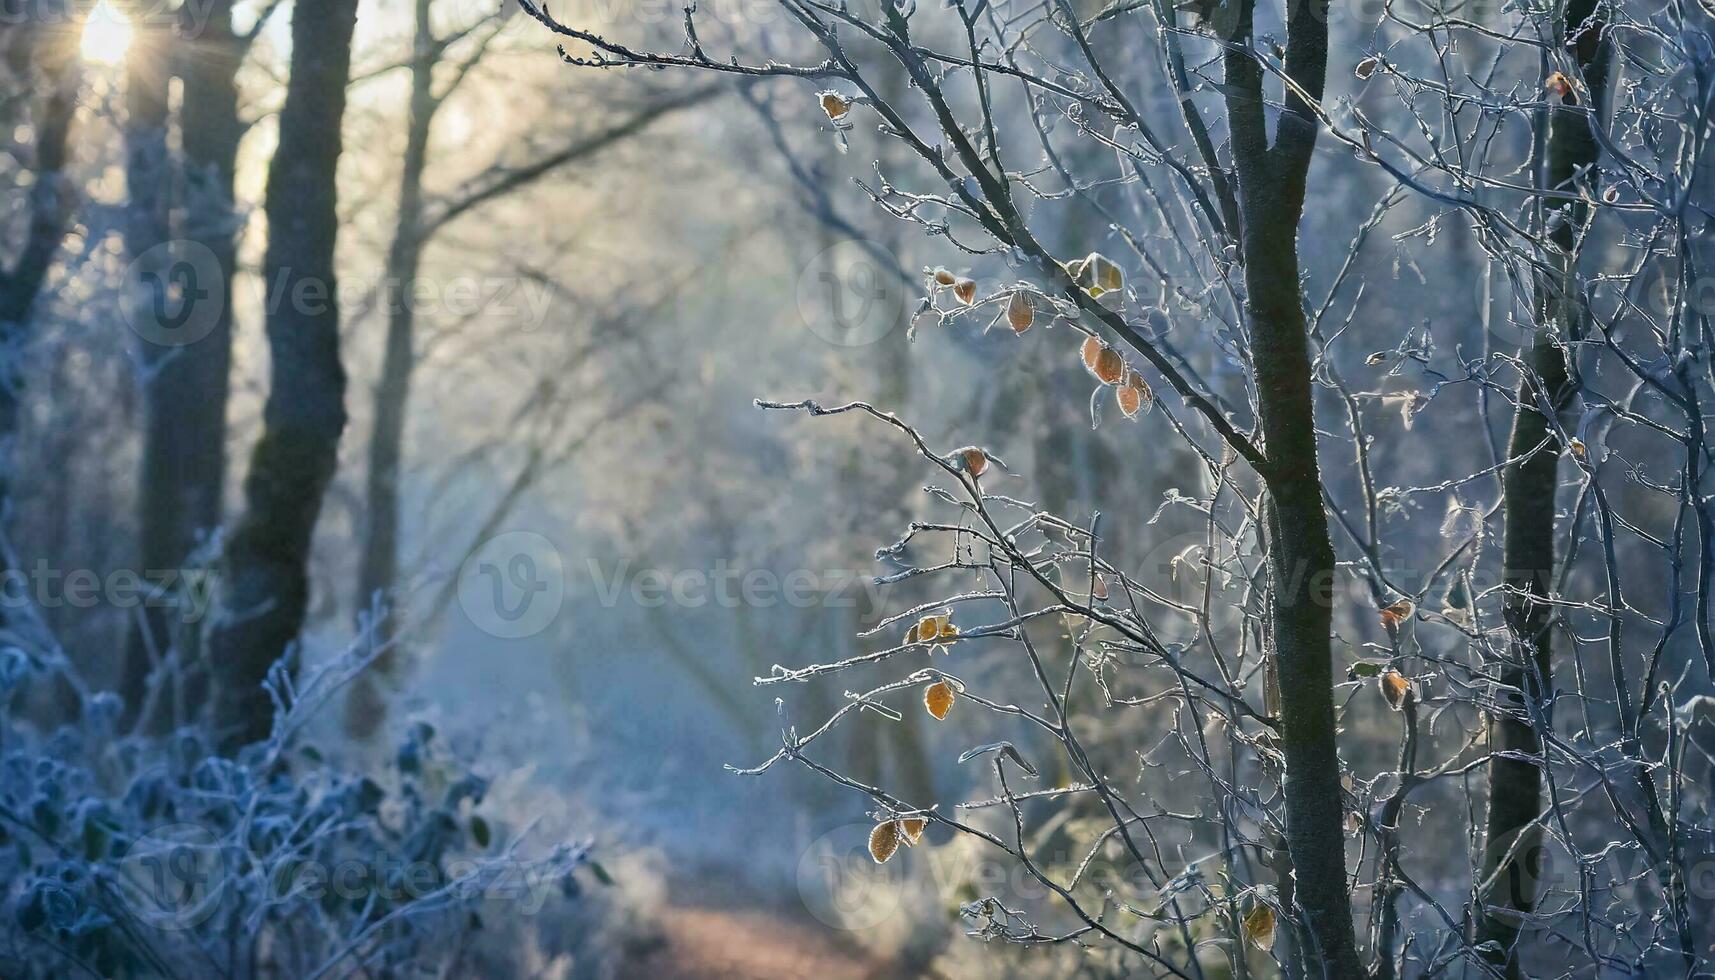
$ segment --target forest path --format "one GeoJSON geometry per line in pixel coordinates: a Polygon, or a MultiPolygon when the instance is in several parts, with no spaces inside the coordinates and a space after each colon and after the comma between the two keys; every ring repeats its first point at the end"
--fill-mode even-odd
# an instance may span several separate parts
{"type": "Polygon", "coordinates": [[[823,931],[762,911],[679,906],[662,913],[663,942],[630,958],[622,972],[623,977],[656,980],[871,980],[895,976],[888,963],[823,931]]]}

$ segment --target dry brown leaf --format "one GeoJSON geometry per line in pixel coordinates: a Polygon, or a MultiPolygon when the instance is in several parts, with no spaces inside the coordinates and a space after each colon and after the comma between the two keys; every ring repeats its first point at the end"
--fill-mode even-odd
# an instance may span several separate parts
{"type": "Polygon", "coordinates": [[[1380,620],[1384,627],[1397,628],[1411,617],[1414,611],[1414,603],[1409,599],[1403,598],[1380,610],[1380,620]]]}
{"type": "Polygon", "coordinates": [[[1023,334],[1033,325],[1035,317],[1034,304],[1025,290],[1015,290],[1009,300],[1006,313],[1009,324],[1016,334],[1023,334]]]}
{"type": "Polygon", "coordinates": [[[1273,907],[1258,900],[1244,918],[1243,927],[1246,939],[1259,949],[1265,951],[1271,951],[1274,945],[1276,920],[1273,907]]]}
{"type": "Polygon", "coordinates": [[[1140,390],[1129,384],[1122,384],[1115,388],[1117,402],[1123,416],[1129,419],[1138,416],[1142,403],[1142,396],[1140,390]]]}
{"type": "Polygon", "coordinates": [[[900,828],[897,821],[889,820],[878,824],[871,831],[868,843],[869,854],[877,864],[883,864],[896,852],[901,842],[900,828]]]}
{"type": "Polygon", "coordinates": [[[957,282],[958,278],[954,273],[944,267],[939,267],[934,270],[933,275],[934,281],[941,286],[952,286],[957,282]]]}
{"type": "Polygon", "coordinates": [[[1121,354],[1113,348],[1104,346],[1096,357],[1092,372],[1103,384],[1117,384],[1124,377],[1126,370],[1125,362],[1121,354]]]}
{"type": "Polygon", "coordinates": [[[840,94],[832,91],[825,91],[820,94],[820,103],[827,116],[832,120],[838,120],[842,118],[850,111],[851,102],[840,94]]]}
{"type": "Polygon", "coordinates": [[[1095,336],[1088,336],[1083,342],[1081,349],[1082,360],[1087,369],[1094,372],[1100,354],[1104,347],[1101,341],[1095,336]]]}
{"type": "Polygon", "coordinates": [[[914,846],[921,839],[927,824],[927,819],[923,817],[903,817],[898,822],[903,842],[908,846],[914,846]]]}
{"type": "Polygon", "coordinates": [[[1360,60],[1355,67],[1354,74],[1361,80],[1368,80],[1379,65],[1379,61],[1374,55],[1360,60]]]}
{"type": "Polygon", "coordinates": [[[1118,291],[1123,288],[1124,276],[1119,266],[1100,253],[1092,252],[1083,259],[1067,264],[1066,269],[1076,283],[1095,299],[1107,293],[1118,291]]]}
{"type": "Polygon", "coordinates": [[[957,626],[948,621],[942,621],[937,638],[944,639],[956,638],[959,634],[959,630],[957,626]]]}
{"type": "Polygon", "coordinates": [[[1560,97],[1565,104],[1572,105],[1577,105],[1577,97],[1575,89],[1571,81],[1562,73],[1557,71],[1551,74],[1544,84],[1545,90],[1560,97]]]}
{"type": "Polygon", "coordinates": [[[1390,668],[1378,675],[1378,687],[1391,708],[1398,711],[1403,709],[1407,700],[1412,695],[1412,686],[1410,681],[1396,670],[1390,668]]]}
{"type": "Polygon", "coordinates": [[[977,284],[974,280],[968,278],[960,277],[953,283],[953,292],[958,301],[967,306],[972,305],[975,300],[977,284]]]}
{"type": "Polygon", "coordinates": [[[928,687],[924,694],[924,701],[927,711],[937,720],[944,720],[952,708],[955,698],[953,686],[944,680],[939,680],[928,687]]]}
{"type": "Polygon", "coordinates": [[[974,446],[961,451],[961,458],[964,469],[974,477],[980,476],[986,471],[989,461],[983,450],[974,446]]]}

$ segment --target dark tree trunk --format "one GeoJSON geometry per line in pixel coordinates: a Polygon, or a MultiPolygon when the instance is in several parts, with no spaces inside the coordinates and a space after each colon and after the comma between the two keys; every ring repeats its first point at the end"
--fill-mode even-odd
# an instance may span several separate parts
{"type": "MultiPolygon", "coordinates": [[[[1517,388],[1517,407],[1506,450],[1511,461],[1503,474],[1503,565],[1506,588],[1502,613],[1510,635],[1509,655],[1500,672],[1502,710],[1493,711],[1489,725],[1490,751],[1513,753],[1527,758],[1490,758],[1488,776],[1490,800],[1481,875],[1487,886],[1482,892],[1477,941],[1496,944],[1491,959],[1511,977],[1522,976],[1517,950],[1520,915],[1534,909],[1540,854],[1543,767],[1536,760],[1542,745],[1530,715],[1549,712],[1552,671],[1551,607],[1547,601],[1555,560],[1555,501],[1559,484],[1558,467],[1563,449],[1543,408],[1560,413],[1574,396],[1561,331],[1580,315],[1569,256],[1587,208],[1573,203],[1548,236],[1559,251],[1559,276],[1539,275],[1536,303],[1538,328],[1524,357],[1528,370],[1517,388]]],[[[1595,164],[1600,153],[1588,119],[1577,110],[1557,107],[1551,114],[1542,179],[1548,189],[1571,190],[1578,170],[1595,164]]],[[[1595,0],[1571,0],[1565,14],[1567,30],[1581,30],[1572,43],[1587,83],[1589,107],[1599,115],[1606,86],[1605,24],[1595,19],[1595,0]]]]}
{"type": "Polygon", "coordinates": [[[307,562],[323,496],[335,470],[339,440],[346,421],[344,405],[345,374],[340,360],[334,257],[338,227],[336,181],[357,0],[298,0],[293,11],[291,73],[279,122],[279,146],[271,165],[265,202],[269,239],[264,268],[271,367],[262,434],[254,450],[244,485],[245,511],[227,546],[224,605],[212,639],[214,666],[220,681],[214,721],[224,747],[230,749],[267,735],[272,705],[262,685],[268,671],[298,640],[308,602],[307,562]]]}
{"type": "MultiPolygon", "coordinates": [[[[141,479],[136,511],[140,567],[145,570],[173,567],[184,555],[161,560],[161,538],[175,536],[168,526],[177,520],[176,508],[157,498],[158,483],[172,478],[158,462],[163,454],[156,405],[172,372],[175,349],[166,345],[167,285],[171,231],[169,212],[172,184],[167,145],[171,37],[155,23],[142,23],[127,52],[125,82],[126,208],[124,238],[128,266],[123,303],[138,346],[144,414],[141,479]]],[[[169,646],[166,610],[146,602],[138,618],[131,621],[119,686],[125,704],[124,723],[128,728],[143,708],[151,651],[159,657],[169,646]]]]}
{"type": "MultiPolygon", "coordinates": [[[[198,545],[198,537],[221,524],[225,485],[225,440],[231,347],[232,281],[236,266],[236,239],[240,222],[233,195],[236,157],[245,126],[239,118],[236,74],[249,42],[231,31],[231,0],[214,0],[201,27],[179,41],[174,63],[182,80],[181,131],[183,215],[179,236],[193,252],[172,257],[195,277],[185,284],[198,291],[173,311],[180,321],[175,328],[159,325],[143,338],[143,439],[138,510],[140,566],[148,574],[180,568],[198,545]]],[[[176,630],[173,609],[149,603],[130,630],[121,685],[130,723],[145,701],[150,663],[175,646],[186,664],[200,656],[196,624],[176,630]]]]}
{"type": "MultiPolygon", "coordinates": [[[[231,0],[215,0],[201,29],[182,43],[177,65],[182,82],[182,102],[179,112],[182,152],[183,217],[179,235],[194,252],[187,264],[198,271],[199,307],[184,309],[186,340],[159,358],[144,390],[144,438],[140,508],[140,559],[144,570],[178,569],[198,546],[200,536],[221,525],[223,514],[232,318],[232,284],[236,269],[237,238],[242,224],[233,196],[236,158],[245,127],[239,116],[236,76],[249,42],[231,31],[231,0]]],[[[125,689],[128,704],[142,693],[149,661],[175,644],[187,664],[200,658],[200,632],[195,623],[174,633],[172,611],[150,605],[132,631],[127,651],[125,689]]]]}
{"type": "MultiPolygon", "coordinates": [[[[1288,853],[1292,863],[1296,904],[1308,918],[1309,937],[1298,945],[1333,978],[1361,977],[1346,881],[1344,818],[1332,686],[1331,612],[1334,560],[1317,461],[1314,398],[1305,313],[1300,295],[1297,232],[1319,122],[1296,92],[1288,92],[1272,146],[1268,144],[1260,67],[1248,50],[1229,48],[1224,60],[1232,150],[1241,192],[1242,248],[1260,422],[1267,459],[1263,478],[1268,493],[1272,652],[1278,671],[1288,853]]],[[[1327,59],[1328,5],[1324,0],[1289,3],[1286,71],[1314,100],[1322,97],[1327,59]]],[[[1248,46],[1253,27],[1254,0],[1241,0],[1237,38],[1248,46]]]]}
{"type": "MultiPolygon", "coordinates": [[[[368,451],[365,496],[366,531],[362,543],[356,605],[359,617],[365,616],[378,596],[384,612],[374,626],[378,641],[386,641],[397,619],[392,613],[398,578],[401,473],[404,435],[415,355],[412,283],[418,277],[424,242],[424,200],[422,183],[433,119],[438,103],[433,94],[433,74],[441,49],[431,31],[428,0],[418,0],[411,70],[407,139],[400,182],[397,220],[386,263],[383,311],[388,320],[381,372],[374,396],[373,430],[368,451]]],[[[384,714],[376,681],[395,672],[395,648],[389,645],[377,660],[372,671],[354,680],[345,715],[347,731],[360,738],[373,734],[384,714]]]]}
{"type": "Polygon", "coordinates": [[[33,109],[34,157],[30,167],[35,179],[29,191],[27,226],[18,255],[0,271],[0,530],[11,512],[14,474],[13,451],[20,423],[21,395],[25,380],[22,361],[28,343],[33,309],[64,235],[74,195],[64,178],[70,131],[75,112],[79,71],[75,34],[32,23],[12,0],[3,4],[6,24],[22,25],[6,29],[8,71],[19,80],[39,75],[44,83],[33,109]]]}

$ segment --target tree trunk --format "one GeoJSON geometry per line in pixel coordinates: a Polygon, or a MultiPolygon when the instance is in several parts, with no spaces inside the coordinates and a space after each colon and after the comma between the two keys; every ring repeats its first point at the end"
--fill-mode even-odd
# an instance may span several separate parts
{"type": "MultiPolygon", "coordinates": [[[[1313,387],[1305,315],[1300,293],[1297,238],[1312,152],[1320,125],[1297,91],[1288,90],[1272,148],[1268,144],[1260,66],[1247,49],[1253,30],[1254,0],[1241,0],[1236,30],[1240,46],[1228,48],[1224,61],[1232,150],[1241,192],[1242,248],[1260,426],[1267,456],[1263,478],[1268,494],[1272,649],[1279,681],[1287,839],[1297,905],[1308,918],[1309,940],[1298,945],[1333,978],[1361,977],[1346,879],[1344,821],[1333,692],[1331,633],[1334,557],[1318,468],[1313,387]]],[[[1312,99],[1319,100],[1324,87],[1328,40],[1326,1],[1290,4],[1285,70],[1312,99]]]]}
{"type": "MultiPolygon", "coordinates": [[[[1541,406],[1563,411],[1574,395],[1560,330],[1578,316],[1569,255],[1587,208],[1573,203],[1548,237],[1559,250],[1559,276],[1539,276],[1536,302],[1538,328],[1524,357],[1529,373],[1520,379],[1507,453],[1511,461],[1503,473],[1503,567],[1506,586],[1502,613],[1510,635],[1509,660],[1502,668],[1497,699],[1505,701],[1505,710],[1490,713],[1490,751],[1538,757],[1542,747],[1525,700],[1545,717],[1551,706],[1552,642],[1548,596],[1555,560],[1555,502],[1562,449],[1541,406]]],[[[1487,885],[1480,896],[1478,942],[1497,944],[1490,958],[1513,979],[1522,975],[1516,947],[1521,915],[1534,909],[1540,855],[1543,766],[1517,758],[1490,758],[1488,774],[1489,804],[1481,878],[1487,885]]],[[[1571,190],[1577,170],[1595,164],[1600,153],[1588,120],[1577,111],[1557,107],[1551,114],[1543,182],[1548,189],[1571,190]]],[[[1564,16],[1569,31],[1587,24],[1573,45],[1589,88],[1589,108],[1599,113],[1606,82],[1604,23],[1594,19],[1596,0],[1571,0],[1564,16]]]]}
{"type": "MultiPolygon", "coordinates": [[[[138,521],[140,569],[148,576],[181,568],[198,545],[198,535],[220,524],[224,491],[226,407],[229,386],[231,298],[238,220],[233,201],[233,172],[243,127],[238,117],[235,77],[246,43],[231,32],[229,0],[217,0],[200,31],[173,46],[154,44],[143,57],[132,48],[128,92],[133,112],[145,109],[147,117],[130,121],[139,150],[165,158],[165,141],[156,148],[151,134],[165,135],[167,73],[171,64],[184,79],[180,119],[183,153],[184,218],[173,253],[156,256],[137,272],[163,277],[144,282],[153,290],[163,289],[179,274],[178,284],[189,292],[170,304],[145,295],[132,310],[141,335],[143,422],[138,521]]],[[[151,662],[176,646],[186,663],[196,660],[196,629],[174,629],[174,610],[150,602],[131,625],[120,684],[130,725],[146,700],[146,684],[151,662]]],[[[128,175],[134,219],[126,239],[133,257],[171,235],[164,210],[152,209],[149,194],[165,197],[166,174],[151,176],[134,150],[128,175]]]]}
{"type": "Polygon", "coordinates": [[[244,485],[245,511],[227,546],[224,605],[212,639],[213,662],[220,679],[214,722],[223,747],[229,750],[268,734],[272,705],[262,685],[271,666],[292,648],[302,628],[308,600],[307,562],[323,496],[335,470],[339,440],[347,418],[343,403],[345,376],[340,360],[334,257],[338,227],[336,181],[357,0],[298,0],[293,11],[291,73],[279,122],[279,147],[271,164],[265,202],[269,239],[264,266],[271,383],[263,415],[263,432],[254,450],[244,485]]]}
{"type": "MultiPolygon", "coordinates": [[[[415,354],[412,285],[419,272],[424,242],[424,203],[422,183],[436,102],[431,85],[440,49],[431,32],[428,0],[417,0],[406,145],[400,181],[397,219],[386,265],[383,309],[387,326],[380,378],[374,394],[373,429],[368,452],[365,495],[366,520],[356,597],[357,616],[365,616],[378,596],[383,612],[373,627],[380,642],[386,641],[397,619],[391,611],[397,600],[401,473],[404,435],[415,354]]],[[[346,730],[357,737],[368,737],[378,728],[384,713],[376,681],[395,672],[395,650],[390,645],[374,664],[374,669],[354,680],[345,710],[346,730]]]]}
{"type": "MultiPolygon", "coordinates": [[[[175,537],[179,509],[156,497],[157,483],[172,481],[171,461],[165,460],[155,408],[174,372],[175,348],[169,346],[169,299],[170,205],[173,182],[167,143],[169,118],[168,91],[171,72],[172,38],[158,23],[140,23],[125,57],[125,95],[126,203],[124,237],[127,262],[125,316],[137,339],[144,412],[141,487],[137,503],[140,567],[146,571],[171,567],[183,559],[183,554],[161,560],[163,538],[175,537]]],[[[145,702],[144,683],[152,651],[159,656],[168,648],[167,611],[155,603],[144,603],[140,619],[133,619],[121,669],[120,692],[125,702],[124,722],[128,728],[145,702]]],[[[178,302],[192,305],[198,301],[186,294],[178,302]]]]}
{"type": "MultiPolygon", "coordinates": [[[[12,509],[13,451],[20,423],[21,393],[25,381],[22,361],[29,338],[31,317],[38,297],[63,238],[72,202],[72,191],[64,178],[70,131],[75,112],[79,71],[74,34],[30,22],[12,0],[3,5],[8,24],[21,24],[9,39],[8,68],[18,79],[29,79],[38,71],[45,84],[31,120],[35,134],[27,228],[17,257],[0,272],[0,532],[12,509]]],[[[0,626],[5,622],[0,609],[0,626]]]]}
{"type": "MultiPolygon", "coordinates": [[[[219,526],[223,517],[226,423],[231,350],[232,280],[236,270],[236,239],[241,223],[234,201],[235,160],[245,127],[239,117],[236,76],[248,42],[231,31],[231,0],[214,0],[199,31],[186,35],[174,61],[183,84],[180,117],[184,206],[180,236],[192,251],[175,258],[195,278],[185,283],[197,293],[180,299],[175,328],[159,325],[143,338],[143,440],[138,511],[140,567],[147,574],[180,569],[198,545],[198,536],[219,526]]],[[[146,604],[129,632],[121,689],[131,724],[146,699],[147,677],[152,661],[176,646],[185,665],[200,657],[197,626],[174,630],[175,612],[156,604],[146,604]]]]}

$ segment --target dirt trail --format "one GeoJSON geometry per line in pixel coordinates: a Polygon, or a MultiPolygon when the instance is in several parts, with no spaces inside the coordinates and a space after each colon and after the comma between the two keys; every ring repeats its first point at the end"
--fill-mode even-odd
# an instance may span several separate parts
{"type": "Polygon", "coordinates": [[[759,911],[740,911],[679,907],[663,914],[664,941],[650,950],[640,952],[626,965],[625,978],[660,980],[877,980],[893,975],[885,962],[842,944],[820,930],[759,911]]]}

